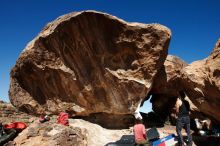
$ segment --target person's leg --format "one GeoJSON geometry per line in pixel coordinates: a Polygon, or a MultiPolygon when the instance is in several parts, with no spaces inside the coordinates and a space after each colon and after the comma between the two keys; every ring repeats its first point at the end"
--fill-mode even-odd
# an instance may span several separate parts
{"type": "Polygon", "coordinates": [[[188,140],[188,146],[192,146],[192,137],[190,131],[190,119],[191,118],[187,117],[185,123],[186,121],[186,129],[188,140]]]}
{"type": "Polygon", "coordinates": [[[149,146],[149,142],[146,140],[142,141],[138,141],[136,142],[136,146],[149,146]]]}
{"type": "Polygon", "coordinates": [[[177,121],[176,126],[176,130],[178,137],[178,142],[180,146],[182,146],[184,144],[183,139],[181,132],[181,131],[183,127],[182,118],[178,118],[177,121]]]}
{"type": "Polygon", "coordinates": [[[146,140],[145,146],[149,146],[149,144],[150,144],[148,140],[146,140]]]}

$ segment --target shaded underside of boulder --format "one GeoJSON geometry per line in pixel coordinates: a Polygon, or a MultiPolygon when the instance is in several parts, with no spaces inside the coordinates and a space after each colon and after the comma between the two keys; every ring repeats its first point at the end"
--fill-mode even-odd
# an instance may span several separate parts
{"type": "Polygon", "coordinates": [[[135,122],[134,118],[132,114],[116,114],[100,113],[94,113],[87,116],[80,117],[82,116],[74,117],[75,118],[82,119],[88,121],[92,123],[98,124],[103,127],[105,128],[112,129],[125,129],[133,126],[135,122]]]}
{"type": "Polygon", "coordinates": [[[194,104],[198,107],[201,112],[208,116],[213,120],[216,122],[220,123],[220,107],[219,109],[220,101],[220,41],[219,39],[214,48],[214,49],[210,56],[204,60],[198,61],[192,63],[188,66],[184,68],[182,74],[181,79],[181,83],[185,90],[188,96],[194,104]]]}
{"type": "Polygon", "coordinates": [[[68,14],[60,17],[46,26],[35,39],[29,43],[20,55],[15,65],[11,71],[11,78],[9,93],[10,99],[12,104],[21,110],[33,114],[39,114],[43,113],[56,114],[64,110],[74,115],[83,116],[87,116],[93,113],[124,114],[130,114],[134,112],[138,104],[148,93],[151,89],[154,77],[163,64],[167,55],[167,51],[171,35],[170,30],[162,25],[154,24],[129,23],[108,14],[92,11],[84,11],[68,14]]]}

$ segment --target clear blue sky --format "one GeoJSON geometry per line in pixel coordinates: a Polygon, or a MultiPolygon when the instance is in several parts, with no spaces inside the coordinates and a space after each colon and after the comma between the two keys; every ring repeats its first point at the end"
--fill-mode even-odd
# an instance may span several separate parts
{"type": "Polygon", "coordinates": [[[1,0],[0,3],[0,60],[0,99],[8,102],[9,76],[10,70],[14,65],[21,51],[23,50],[27,43],[33,39],[47,23],[64,14],[75,11],[88,10],[95,10],[109,13],[130,22],[155,23],[159,23],[169,27],[172,31],[172,38],[169,49],[169,53],[180,57],[184,60],[189,63],[193,61],[202,59],[208,56],[212,50],[218,38],[220,38],[220,0],[150,0],[1,0]]]}

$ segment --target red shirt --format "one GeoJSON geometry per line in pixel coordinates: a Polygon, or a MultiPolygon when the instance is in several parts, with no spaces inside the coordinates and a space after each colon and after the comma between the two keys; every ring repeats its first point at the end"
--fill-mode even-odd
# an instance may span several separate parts
{"type": "Polygon", "coordinates": [[[135,124],[134,129],[135,142],[136,141],[141,141],[146,140],[146,136],[145,127],[143,124],[135,124]]]}

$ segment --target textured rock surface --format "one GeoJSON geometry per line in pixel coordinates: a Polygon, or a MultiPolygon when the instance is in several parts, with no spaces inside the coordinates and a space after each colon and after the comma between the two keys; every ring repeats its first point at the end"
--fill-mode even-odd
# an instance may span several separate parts
{"type": "Polygon", "coordinates": [[[177,95],[178,97],[178,92],[181,88],[178,78],[179,78],[181,71],[187,65],[184,61],[177,57],[176,56],[168,55],[162,67],[159,71],[154,81],[154,84],[150,93],[152,96],[151,100],[152,104],[152,108],[156,113],[160,115],[161,118],[165,120],[165,119],[168,115],[169,114],[173,112],[172,108],[175,104],[176,100],[177,95]]]}
{"type": "Polygon", "coordinates": [[[86,129],[69,126],[58,125],[58,124],[48,122],[44,123],[41,123],[35,122],[17,136],[11,144],[11,145],[18,146],[59,146],[63,145],[68,146],[87,146],[87,139],[88,133],[86,129]]]}
{"type": "MultiPolygon", "coordinates": [[[[178,95],[178,91],[183,90],[185,89],[183,84],[181,84],[182,78],[181,79],[182,71],[183,69],[188,66],[188,64],[179,58],[175,56],[171,55],[168,55],[164,63],[164,65],[160,70],[154,81],[154,84],[151,91],[150,90],[150,94],[152,94],[151,103],[152,101],[152,109],[160,116],[162,120],[166,120],[167,116],[169,116],[172,123],[175,123],[176,119],[176,111],[174,106],[176,102],[176,99],[178,95]]],[[[186,98],[190,105],[191,115],[190,115],[192,119],[195,118],[204,118],[204,117],[196,105],[191,101],[189,97],[186,98]]]]}
{"type": "Polygon", "coordinates": [[[4,123],[2,124],[6,124],[16,121],[24,122],[28,125],[34,121],[34,120],[38,118],[37,117],[31,116],[25,113],[19,111],[9,103],[4,102],[0,101],[0,122],[4,123]]]}
{"type": "MultiPolygon", "coordinates": [[[[102,146],[115,143],[121,139],[125,136],[128,135],[132,136],[133,135],[132,130],[133,132],[132,128],[128,129],[116,130],[112,130],[106,129],[96,124],[93,124],[89,122],[83,120],[77,119],[71,119],[70,122],[70,126],[64,126],[56,124],[52,121],[41,124],[36,121],[26,129],[19,134],[14,141],[10,142],[9,142],[7,146],[102,146]]],[[[129,140],[124,139],[125,142],[129,140]]]]}
{"type": "Polygon", "coordinates": [[[165,94],[171,96],[177,96],[177,92],[182,88],[179,83],[179,79],[178,81],[182,69],[187,66],[187,63],[177,57],[172,55],[168,55],[163,65],[157,75],[154,81],[154,84],[151,91],[153,95],[154,94],[165,94]]]}
{"type": "Polygon", "coordinates": [[[93,11],[83,11],[85,12],[72,13],[62,16],[47,25],[39,35],[31,42],[26,47],[21,54],[11,72],[11,80],[9,93],[12,104],[19,108],[20,110],[34,114],[38,114],[44,112],[57,114],[61,111],[66,110],[70,113],[77,115],[88,115],[92,113],[129,114],[133,113],[138,104],[148,93],[152,85],[154,76],[163,64],[166,57],[171,34],[169,29],[159,24],[152,24],[128,23],[113,16],[106,14],[93,11]]]}
{"type": "Polygon", "coordinates": [[[184,68],[182,75],[182,84],[186,91],[188,96],[192,101],[199,109],[202,112],[209,116],[213,119],[219,122],[220,122],[220,107],[219,109],[220,101],[220,41],[219,39],[213,51],[209,57],[203,60],[194,62],[188,66],[184,68]]]}

